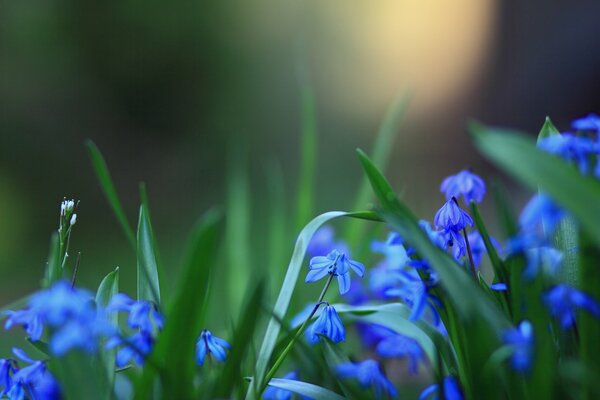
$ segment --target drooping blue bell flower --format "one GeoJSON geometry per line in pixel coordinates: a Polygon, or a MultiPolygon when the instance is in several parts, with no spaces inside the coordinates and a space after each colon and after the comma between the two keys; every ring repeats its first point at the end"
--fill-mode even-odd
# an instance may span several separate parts
{"type": "Polygon", "coordinates": [[[558,319],[562,328],[565,329],[571,328],[574,324],[576,319],[576,312],[579,310],[585,310],[595,317],[600,317],[600,304],[591,296],[581,291],[563,284],[560,284],[555,286],[543,295],[543,301],[549,309],[552,316],[558,319]]]}
{"type": "Polygon", "coordinates": [[[306,334],[309,343],[314,344],[321,340],[321,336],[326,337],[334,343],[345,341],[346,336],[344,327],[341,320],[334,307],[327,304],[315,322],[307,329],[306,334]]]}
{"type": "Polygon", "coordinates": [[[204,329],[197,341],[196,346],[196,361],[199,366],[203,366],[206,355],[210,354],[223,363],[226,359],[226,349],[230,348],[229,343],[223,339],[215,336],[208,330],[204,329]]]}
{"type": "Polygon", "coordinates": [[[381,356],[388,358],[407,358],[409,362],[408,364],[409,370],[412,374],[417,374],[419,364],[424,362],[426,358],[425,354],[421,346],[416,340],[400,334],[395,334],[383,339],[377,346],[376,352],[381,356]]]}
{"type": "Polygon", "coordinates": [[[363,388],[372,388],[375,392],[375,394],[378,399],[382,398],[383,394],[385,393],[391,397],[397,397],[397,392],[393,384],[384,375],[378,362],[372,359],[368,359],[358,363],[342,363],[337,365],[336,370],[337,374],[342,378],[355,378],[363,388]]]}
{"type": "Polygon", "coordinates": [[[446,230],[460,231],[466,227],[473,225],[473,221],[469,215],[461,208],[458,205],[454,197],[446,202],[437,212],[434,219],[434,223],[436,227],[446,230]]]}
{"type": "Polygon", "coordinates": [[[485,182],[477,175],[468,170],[463,170],[456,174],[449,176],[443,180],[440,187],[440,191],[445,194],[447,200],[449,200],[463,196],[464,201],[468,204],[472,201],[480,204],[486,192],[485,182]]]}
{"type": "Polygon", "coordinates": [[[511,358],[511,366],[515,372],[526,373],[530,371],[532,365],[534,342],[533,329],[532,324],[528,321],[522,321],[516,328],[506,331],[503,336],[504,343],[512,347],[513,351],[511,358]]]}

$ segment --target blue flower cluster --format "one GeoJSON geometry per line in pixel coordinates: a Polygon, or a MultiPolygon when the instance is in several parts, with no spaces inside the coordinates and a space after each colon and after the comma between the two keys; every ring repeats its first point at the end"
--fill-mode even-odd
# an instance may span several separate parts
{"type": "Polygon", "coordinates": [[[13,348],[13,354],[20,360],[28,365],[20,368],[17,360],[13,359],[0,359],[0,398],[5,396],[10,400],[23,400],[26,398],[45,400],[57,400],[61,398],[60,388],[57,382],[53,376],[48,370],[45,362],[33,360],[21,348],[13,348]]]}

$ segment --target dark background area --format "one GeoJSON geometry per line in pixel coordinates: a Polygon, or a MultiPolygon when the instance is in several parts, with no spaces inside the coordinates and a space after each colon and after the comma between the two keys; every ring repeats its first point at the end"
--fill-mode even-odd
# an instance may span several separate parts
{"type": "MultiPolygon", "coordinates": [[[[260,216],[269,211],[262,200],[266,189],[265,172],[269,165],[281,165],[288,199],[292,199],[296,185],[301,119],[298,68],[303,64],[309,72],[317,101],[319,140],[316,210],[349,208],[362,172],[353,152],[356,147],[369,148],[388,104],[403,90],[414,94],[407,117],[397,137],[388,176],[421,216],[431,219],[441,200],[437,187],[443,177],[469,165],[486,177],[497,174],[472,148],[464,128],[468,118],[536,133],[547,114],[564,130],[572,119],[600,109],[600,3],[592,1],[571,2],[466,0],[420,4],[399,1],[357,2],[188,2],[132,1],[83,2],[74,0],[0,1],[0,272],[0,300],[4,303],[34,289],[41,279],[50,236],[58,221],[59,203],[65,196],[81,200],[71,249],[82,252],[81,280],[91,288],[116,265],[121,266],[125,290],[134,288],[135,261],[93,175],[83,142],[91,138],[103,152],[130,220],[135,221],[139,201],[138,182],[147,182],[156,233],[167,270],[179,260],[184,236],[204,209],[225,202],[224,183],[231,160],[245,159],[250,180],[254,225],[259,229],[260,216]]],[[[522,202],[524,194],[514,196],[522,202]]]]}

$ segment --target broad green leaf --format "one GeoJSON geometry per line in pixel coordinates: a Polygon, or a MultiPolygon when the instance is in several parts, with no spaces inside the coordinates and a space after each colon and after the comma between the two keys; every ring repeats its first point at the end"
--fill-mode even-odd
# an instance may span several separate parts
{"type": "Polygon", "coordinates": [[[497,180],[492,180],[491,186],[495,205],[495,209],[498,223],[502,230],[504,238],[510,238],[517,234],[518,231],[518,227],[515,215],[510,203],[506,188],[497,180]]]}
{"type": "Polygon", "coordinates": [[[537,149],[533,141],[524,135],[514,131],[497,128],[488,128],[478,124],[472,123],[470,129],[476,145],[482,153],[517,180],[533,190],[541,189],[557,203],[569,211],[589,234],[596,245],[600,245],[600,183],[591,177],[584,176],[573,166],[568,164],[557,156],[549,154],[537,149]]]}
{"type": "Polygon", "coordinates": [[[91,356],[87,353],[79,350],[72,350],[65,355],[59,358],[52,358],[47,361],[50,370],[58,380],[61,389],[61,393],[66,399],[107,400],[106,389],[109,387],[105,369],[99,357],[95,356],[91,356]]]}
{"type": "Polygon", "coordinates": [[[322,387],[301,381],[284,379],[276,378],[270,379],[269,386],[270,386],[290,391],[297,394],[317,400],[344,400],[345,398],[336,393],[322,387]]]}
{"type": "MultiPolygon", "coordinates": [[[[98,306],[106,307],[113,296],[119,292],[119,267],[116,267],[115,270],[107,274],[100,284],[96,293],[95,301],[98,306]]],[[[105,387],[106,398],[110,398],[115,377],[115,365],[116,349],[112,349],[110,350],[106,350],[101,353],[101,357],[105,367],[108,384],[106,388],[105,387]]],[[[110,322],[116,326],[118,323],[118,313],[113,313],[109,316],[110,322]]]]}
{"type": "Polygon", "coordinates": [[[484,242],[485,248],[495,273],[497,281],[507,283],[508,276],[505,265],[498,255],[495,247],[491,241],[487,228],[484,223],[476,203],[471,202],[471,210],[473,215],[473,219],[478,230],[484,242]]]}
{"type": "Polygon", "coordinates": [[[192,231],[179,281],[178,290],[174,295],[174,299],[168,308],[164,330],[160,333],[153,352],[141,378],[136,386],[136,399],[148,399],[154,386],[154,378],[156,371],[160,373],[164,398],[185,399],[193,397],[193,375],[196,370],[195,359],[195,345],[196,339],[204,327],[204,321],[211,271],[216,261],[219,234],[221,230],[221,213],[211,210],[205,214],[192,231]]]}
{"type": "Polygon", "coordinates": [[[154,247],[155,243],[152,227],[146,206],[142,204],[139,211],[139,215],[137,235],[137,291],[138,299],[151,301],[160,306],[160,287],[156,254],[154,247]]]}
{"type": "Polygon", "coordinates": [[[447,254],[434,245],[418,224],[418,220],[410,210],[399,201],[390,185],[364,152],[357,150],[364,169],[383,208],[379,213],[382,218],[424,257],[438,274],[440,279],[440,285],[446,289],[453,304],[463,317],[470,320],[481,319],[486,321],[492,329],[498,332],[509,326],[509,322],[493,300],[486,295],[475,281],[447,254]]]}
{"type": "Polygon", "coordinates": [[[263,387],[263,380],[281,329],[280,321],[285,317],[299,276],[309,242],[316,231],[324,224],[333,219],[346,216],[363,219],[376,219],[376,216],[371,212],[365,212],[351,213],[340,211],[332,211],[320,215],[315,218],[304,227],[297,238],[293,253],[287,269],[286,274],[273,310],[273,316],[269,321],[259,353],[255,369],[255,374],[246,396],[247,399],[254,398],[256,393],[263,387]]]}
{"type": "Polygon", "coordinates": [[[303,226],[313,213],[314,205],[314,186],[317,157],[317,123],[315,97],[306,75],[302,77],[301,87],[302,117],[302,131],[300,153],[300,174],[298,184],[296,225],[298,228],[303,226]]]}
{"type": "MultiPolygon", "coordinates": [[[[387,167],[393,147],[395,137],[399,130],[400,126],[404,119],[409,102],[410,96],[403,94],[394,99],[388,108],[377,133],[372,153],[373,155],[373,162],[381,171],[385,171],[387,167]]],[[[365,176],[361,181],[354,204],[353,209],[361,209],[365,208],[372,197],[371,189],[368,178],[365,176]]],[[[354,248],[364,232],[364,225],[356,223],[352,223],[349,228],[348,239],[351,248],[354,248]]]]}
{"type": "Polygon", "coordinates": [[[88,152],[94,171],[102,189],[125,235],[133,249],[137,248],[134,233],[122,207],[105,161],[101,153],[95,144],[91,140],[87,140],[86,145],[88,152]]]}
{"type": "Polygon", "coordinates": [[[47,262],[45,277],[43,283],[43,287],[45,288],[50,286],[54,283],[62,278],[63,274],[63,270],[61,266],[60,257],[60,253],[59,236],[57,232],[54,232],[51,237],[50,246],[50,250],[47,262]]]}

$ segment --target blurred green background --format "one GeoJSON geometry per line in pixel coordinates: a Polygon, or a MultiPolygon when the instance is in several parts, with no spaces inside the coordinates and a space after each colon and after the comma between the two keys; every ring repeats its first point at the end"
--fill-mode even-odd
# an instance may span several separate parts
{"type": "MultiPolygon", "coordinates": [[[[6,303],[35,289],[41,279],[51,233],[57,226],[60,201],[65,197],[81,200],[70,254],[82,253],[80,276],[82,285],[95,288],[102,276],[119,265],[122,273],[122,289],[134,294],[135,260],[97,184],[83,145],[86,138],[93,139],[105,156],[131,223],[136,224],[139,180],[147,184],[157,240],[170,285],[182,252],[186,233],[206,207],[226,204],[226,180],[235,165],[249,193],[248,221],[255,266],[272,254],[265,239],[265,218],[273,209],[269,174],[279,176],[284,185],[286,236],[281,253],[288,258],[297,229],[292,216],[298,174],[301,124],[300,76],[310,76],[317,104],[318,142],[315,212],[350,208],[362,175],[353,149],[360,146],[368,151],[387,107],[400,92],[413,94],[405,121],[395,140],[388,176],[420,216],[430,219],[441,202],[438,186],[443,177],[469,165],[486,177],[495,174],[471,146],[463,126],[469,117],[536,132],[547,114],[564,130],[572,118],[600,109],[600,25],[596,24],[600,3],[592,1],[571,2],[470,0],[442,1],[254,1],[78,1],[72,0],[0,1],[0,303],[6,303]]],[[[245,248],[234,243],[227,247],[233,260],[244,256],[245,248]]],[[[517,202],[522,202],[525,194],[512,190],[517,202]]]]}

